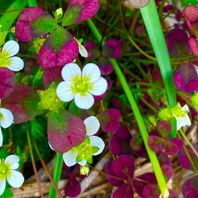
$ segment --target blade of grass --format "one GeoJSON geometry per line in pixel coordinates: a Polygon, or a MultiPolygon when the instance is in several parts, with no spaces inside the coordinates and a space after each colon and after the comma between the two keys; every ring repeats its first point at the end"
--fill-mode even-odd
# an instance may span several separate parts
{"type": "Polygon", "coordinates": [[[0,22],[1,27],[0,31],[3,32],[3,35],[5,38],[8,31],[12,26],[12,25],[17,18],[21,11],[25,8],[27,4],[27,0],[22,0],[24,1],[19,0],[15,0],[17,1],[14,1],[14,3],[12,3],[2,16],[1,15],[0,22]]]}
{"type": "MultiPolygon", "coordinates": [[[[176,104],[176,93],[174,84],[172,70],[169,55],[167,48],[166,42],[163,34],[159,18],[157,11],[156,5],[154,1],[155,0],[151,0],[149,4],[145,7],[140,9],[143,19],[145,25],[147,30],[148,35],[155,53],[160,69],[164,84],[166,92],[168,103],[170,107],[174,107],[176,104]]],[[[170,137],[175,137],[176,135],[176,125],[174,121],[172,124],[172,130],[170,134],[170,137]]]]}
{"type": "MultiPolygon", "coordinates": [[[[115,71],[123,89],[125,93],[130,104],[132,110],[134,114],[136,121],[137,121],[144,144],[150,160],[152,164],[154,172],[155,175],[158,182],[159,187],[163,198],[168,192],[165,176],[164,178],[164,176],[157,157],[155,153],[151,150],[148,144],[148,138],[149,138],[147,130],[142,116],[135,100],[133,96],[129,86],[124,75],[121,70],[118,64],[115,59],[110,58],[109,60],[113,66],[114,70],[115,71]]],[[[95,25],[92,20],[88,20],[87,22],[89,27],[94,35],[98,42],[99,43],[101,42],[102,38],[101,34],[100,33],[95,25]]]]}
{"type": "MultiPolygon", "coordinates": [[[[63,158],[62,154],[58,153],[56,153],[55,167],[53,173],[53,179],[56,185],[58,186],[58,184],[60,180],[62,170],[63,158]]],[[[55,198],[56,196],[56,192],[52,184],[50,186],[49,196],[47,197],[51,198],[55,198]]]]}

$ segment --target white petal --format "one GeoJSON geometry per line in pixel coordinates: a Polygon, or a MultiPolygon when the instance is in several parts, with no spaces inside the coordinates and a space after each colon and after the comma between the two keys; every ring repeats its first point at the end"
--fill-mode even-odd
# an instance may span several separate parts
{"type": "Polygon", "coordinates": [[[0,126],[0,148],[3,144],[3,136],[2,131],[0,126]]]}
{"type": "Polygon", "coordinates": [[[72,100],[73,99],[75,95],[74,94],[71,90],[71,82],[69,81],[65,82],[67,81],[62,81],[64,82],[59,83],[58,87],[57,85],[56,93],[60,100],[65,101],[63,102],[68,102],[72,100]]]}
{"type": "Polygon", "coordinates": [[[75,98],[74,99],[76,105],[81,109],[89,109],[93,106],[94,102],[94,99],[92,95],[88,93],[86,96],[81,96],[80,94],[76,94],[75,98]]]}
{"type": "Polygon", "coordinates": [[[194,64],[193,65],[198,76],[198,66],[194,64]]]}
{"type": "Polygon", "coordinates": [[[87,118],[84,120],[84,123],[86,127],[86,133],[87,131],[86,135],[89,136],[93,135],[97,133],[100,127],[100,124],[98,120],[95,116],[91,116],[87,118]]]}
{"type": "Polygon", "coordinates": [[[6,185],[6,180],[4,179],[5,180],[0,180],[0,197],[2,195],[5,189],[6,185]]]}
{"type": "Polygon", "coordinates": [[[86,160],[83,160],[77,163],[81,165],[81,166],[85,166],[87,162],[86,160]]]}
{"type": "Polygon", "coordinates": [[[99,96],[106,92],[108,86],[107,83],[107,82],[104,78],[100,77],[99,79],[94,82],[93,83],[93,89],[89,92],[92,94],[96,96],[99,96]]]}
{"type": "Polygon", "coordinates": [[[88,57],[88,53],[86,49],[83,45],[79,44],[78,43],[79,48],[79,52],[81,56],[87,58],[88,57]]]}
{"type": "Polygon", "coordinates": [[[82,71],[82,76],[88,76],[90,77],[90,81],[93,82],[99,79],[101,75],[100,69],[99,68],[96,64],[92,63],[89,63],[85,65],[82,71]]]}
{"type": "Polygon", "coordinates": [[[61,74],[62,74],[62,78],[66,81],[71,81],[74,75],[75,76],[81,76],[81,70],[79,66],[75,63],[69,63],[71,64],[66,64],[63,68],[61,74]]]}
{"type": "Polygon", "coordinates": [[[54,151],[53,147],[52,146],[48,140],[48,144],[50,148],[50,149],[54,151]]]}
{"type": "Polygon", "coordinates": [[[24,66],[24,63],[22,59],[18,57],[14,56],[15,57],[11,57],[11,65],[8,66],[9,69],[13,71],[17,71],[15,72],[22,70],[24,66]]]}
{"type": "Polygon", "coordinates": [[[19,52],[19,45],[16,41],[12,40],[8,41],[4,44],[2,51],[8,51],[11,57],[12,56],[13,56],[19,52]]]}
{"type": "Polygon", "coordinates": [[[181,117],[176,117],[177,125],[177,130],[179,130],[183,127],[187,125],[188,126],[192,125],[191,124],[191,121],[188,115],[186,113],[185,116],[181,117]]]}
{"type": "Polygon", "coordinates": [[[8,128],[13,122],[14,118],[12,112],[9,110],[4,108],[0,108],[0,114],[4,115],[3,116],[3,118],[0,122],[0,126],[2,126],[4,128],[8,128]]]}
{"type": "Polygon", "coordinates": [[[77,150],[69,150],[69,151],[63,154],[63,159],[65,163],[68,167],[75,165],[77,163],[76,160],[76,159],[78,152],[77,150]]]}
{"type": "Polygon", "coordinates": [[[96,153],[92,154],[95,156],[100,154],[100,152],[101,154],[104,149],[105,145],[105,144],[103,140],[99,137],[95,136],[88,137],[90,138],[90,144],[93,146],[95,146],[99,148],[99,149],[96,153]]]}
{"type": "Polygon", "coordinates": [[[13,170],[11,170],[11,175],[8,177],[7,178],[8,183],[14,188],[18,188],[21,187],[24,182],[24,177],[20,172],[13,170]]]}
{"type": "Polygon", "coordinates": [[[185,104],[182,108],[182,110],[187,111],[185,112],[189,112],[190,111],[188,106],[186,105],[185,104]]]}
{"type": "Polygon", "coordinates": [[[16,155],[8,155],[10,156],[6,157],[5,162],[9,163],[10,165],[10,169],[17,169],[19,166],[19,157],[16,155]]]}

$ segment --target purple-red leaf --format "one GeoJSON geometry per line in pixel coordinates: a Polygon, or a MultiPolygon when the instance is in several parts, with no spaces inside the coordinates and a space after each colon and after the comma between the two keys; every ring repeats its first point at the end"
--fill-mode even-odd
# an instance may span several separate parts
{"type": "Polygon", "coordinates": [[[49,112],[48,115],[48,139],[53,149],[57,152],[63,153],[69,150],[73,147],[78,145],[84,141],[86,134],[86,130],[84,122],[79,117],[75,116],[68,112],[64,110],[60,110],[59,112],[49,112]]]}
{"type": "Polygon", "coordinates": [[[90,18],[95,15],[99,8],[99,0],[70,0],[70,3],[63,17],[62,25],[65,26],[66,26],[80,22],[81,22],[90,18]]]}
{"type": "Polygon", "coordinates": [[[59,27],[47,38],[45,42],[42,46],[39,52],[39,62],[41,66],[45,69],[47,68],[60,67],[64,66],[66,64],[73,62],[73,60],[77,57],[79,52],[78,47],[78,45],[76,41],[68,31],[60,27],[59,27]]]}
{"type": "Polygon", "coordinates": [[[198,196],[198,190],[197,186],[198,182],[198,178],[197,176],[192,178],[191,178],[184,182],[183,186],[182,187],[182,192],[185,198],[197,198],[198,196]]]}
{"type": "Polygon", "coordinates": [[[107,132],[114,133],[119,129],[120,125],[120,123],[121,115],[119,110],[114,108],[111,108],[107,110],[108,111],[103,112],[98,115],[98,119],[100,120],[102,130],[107,132]]]}
{"type": "MultiPolygon", "coordinates": [[[[40,32],[42,31],[36,32],[38,31],[33,30],[31,25],[41,16],[46,16],[50,17],[47,12],[46,12],[39,8],[35,7],[29,7],[31,8],[27,8],[22,11],[17,21],[16,26],[16,36],[20,41],[25,42],[32,40],[35,36],[40,36],[44,34],[48,33],[48,31],[46,32],[40,32]],[[35,35],[33,34],[38,33],[35,35]]],[[[39,28],[43,28],[42,24],[41,26],[40,24],[39,28]]]]}
{"type": "Polygon", "coordinates": [[[1,68],[0,71],[0,99],[2,99],[8,96],[12,91],[15,85],[15,76],[13,72],[8,69],[4,68],[1,68]]]}
{"type": "Polygon", "coordinates": [[[73,197],[77,197],[79,195],[81,191],[81,187],[79,182],[78,182],[76,178],[70,178],[64,190],[65,191],[65,195],[68,196],[73,197]]]}
{"type": "Polygon", "coordinates": [[[25,85],[16,85],[14,89],[10,95],[3,101],[3,106],[11,110],[14,116],[14,123],[19,123],[26,122],[33,119],[33,118],[41,112],[37,107],[39,101],[39,97],[35,91],[31,88],[25,85]]]}

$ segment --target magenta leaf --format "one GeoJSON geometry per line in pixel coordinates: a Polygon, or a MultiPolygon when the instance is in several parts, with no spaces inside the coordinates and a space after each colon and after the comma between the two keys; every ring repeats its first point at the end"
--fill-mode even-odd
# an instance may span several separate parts
{"type": "Polygon", "coordinates": [[[78,45],[76,41],[68,31],[60,27],[59,27],[47,38],[45,42],[42,46],[39,52],[39,62],[41,66],[45,69],[47,68],[60,67],[64,66],[64,65],[72,62],[78,55],[79,50],[78,49],[78,45]]]}
{"type": "Polygon", "coordinates": [[[121,154],[128,154],[132,153],[132,149],[130,147],[130,142],[131,138],[132,138],[128,129],[123,127],[120,127],[118,131],[112,135],[112,137],[109,143],[109,147],[112,154],[120,155],[121,154]]]}
{"type": "Polygon", "coordinates": [[[184,197],[189,198],[197,198],[198,196],[198,190],[197,186],[198,182],[198,178],[197,176],[192,178],[191,178],[185,181],[183,185],[182,186],[182,192],[184,196],[184,197]]]}
{"type": "Polygon", "coordinates": [[[13,72],[8,69],[4,68],[1,68],[0,71],[0,99],[2,99],[8,96],[12,91],[15,85],[15,76],[13,72]]]}
{"type": "Polygon", "coordinates": [[[111,38],[107,40],[102,51],[102,54],[106,57],[111,57],[117,59],[121,57],[122,50],[121,48],[122,42],[119,40],[112,38],[111,38]]]}
{"type": "MultiPolygon", "coordinates": [[[[194,170],[189,159],[188,158],[184,149],[180,150],[180,151],[178,156],[180,164],[180,165],[186,169],[193,170],[194,172],[194,170]]],[[[196,168],[197,166],[198,168],[198,157],[197,157],[189,146],[186,146],[186,147],[191,158],[196,168]]],[[[193,144],[194,148],[198,151],[198,146],[197,144],[193,144]]]]}
{"type": "Polygon", "coordinates": [[[11,110],[14,116],[14,123],[21,123],[26,122],[31,120],[36,116],[42,112],[39,110],[38,110],[37,106],[40,99],[36,92],[31,88],[25,85],[16,85],[13,91],[3,102],[5,107],[11,110]]]}
{"type": "Polygon", "coordinates": [[[98,115],[98,119],[100,120],[102,130],[107,132],[114,133],[119,129],[120,125],[120,123],[121,115],[119,110],[114,108],[111,108],[107,110],[108,111],[103,112],[98,115]]]}
{"type": "Polygon", "coordinates": [[[192,36],[188,39],[188,43],[190,47],[190,48],[194,55],[198,56],[198,42],[196,38],[192,36]]]}
{"type": "Polygon", "coordinates": [[[134,197],[133,194],[134,194],[133,190],[133,186],[131,185],[126,184],[122,184],[122,185],[118,187],[116,191],[114,192],[112,197],[115,198],[122,198],[120,197],[125,198],[130,198],[128,197],[132,198],[134,197]]]}
{"type": "Polygon", "coordinates": [[[58,111],[60,112],[49,112],[48,115],[48,139],[53,149],[57,152],[63,153],[69,150],[73,147],[78,145],[84,141],[86,134],[86,129],[83,121],[79,117],[75,116],[68,112],[63,109],[62,109],[58,111]]]}
{"type": "Polygon", "coordinates": [[[45,35],[50,32],[54,30],[56,26],[56,23],[54,19],[46,12],[39,8],[35,7],[29,7],[31,8],[27,8],[22,11],[17,21],[16,26],[16,36],[20,41],[25,42],[29,41],[36,37],[41,37],[39,36],[45,35]]]}
{"type": "Polygon", "coordinates": [[[81,188],[80,184],[75,177],[71,178],[70,178],[64,190],[65,191],[65,195],[68,196],[72,197],[76,197],[80,194],[81,190],[81,188]]]}
{"type": "Polygon", "coordinates": [[[150,135],[149,138],[149,145],[154,152],[159,153],[161,151],[164,141],[161,137],[152,135],[150,135]]]}
{"type": "Polygon", "coordinates": [[[62,25],[64,26],[68,26],[73,24],[81,22],[90,18],[94,16],[98,10],[99,8],[99,0],[70,0],[70,3],[63,17],[62,25]]]}
{"type": "Polygon", "coordinates": [[[159,188],[155,185],[149,184],[151,185],[146,185],[143,190],[143,193],[144,197],[153,198],[159,198],[160,194],[160,192],[159,188]]]}

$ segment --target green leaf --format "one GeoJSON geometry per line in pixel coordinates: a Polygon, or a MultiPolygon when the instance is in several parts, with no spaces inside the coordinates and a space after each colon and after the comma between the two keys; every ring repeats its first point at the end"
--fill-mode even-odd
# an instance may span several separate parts
{"type": "Polygon", "coordinates": [[[182,7],[184,7],[188,5],[194,5],[194,6],[198,5],[198,1],[196,0],[182,0],[181,4],[182,2],[182,7]]]}
{"type": "Polygon", "coordinates": [[[81,6],[77,5],[79,6],[73,7],[71,8],[66,11],[63,17],[62,22],[62,26],[68,26],[74,24],[79,16],[80,11],[82,10],[82,6],[81,6]]]}
{"type": "Polygon", "coordinates": [[[73,39],[72,35],[66,30],[63,28],[59,27],[47,38],[46,43],[46,45],[51,49],[56,50],[54,51],[59,52],[64,45],[70,40],[73,39]]]}
{"type": "Polygon", "coordinates": [[[51,16],[46,13],[47,14],[40,15],[36,20],[31,23],[32,33],[33,35],[37,37],[38,36],[47,34],[53,32],[57,26],[56,22],[51,16]]]}
{"type": "Polygon", "coordinates": [[[11,4],[9,8],[8,8],[0,19],[1,31],[2,32],[3,32],[5,36],[7,32],[9,30],[16,19],[22,10],[26,7],[27,3],[27,0],[22,0],[24,1],[18,0],[15,1],[15,2],[11,4]]]}

